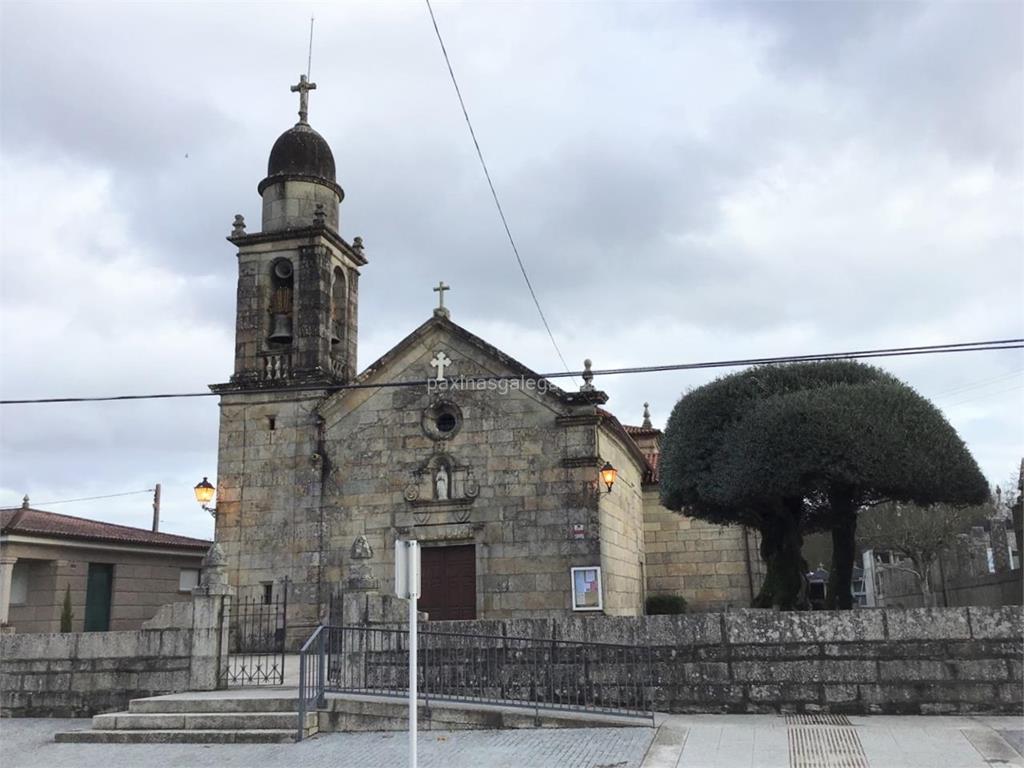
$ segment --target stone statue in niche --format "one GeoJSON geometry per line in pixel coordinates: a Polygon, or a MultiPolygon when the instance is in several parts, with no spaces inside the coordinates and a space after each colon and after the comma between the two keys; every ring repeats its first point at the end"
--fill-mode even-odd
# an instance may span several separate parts
{"type": "Polygon", "coordinates": [[[447,466],[443,465],[439,467],[435,477],[435,498],[439,500],[445,500],[450,499],[450,484],[449,471],[447,466]]]}

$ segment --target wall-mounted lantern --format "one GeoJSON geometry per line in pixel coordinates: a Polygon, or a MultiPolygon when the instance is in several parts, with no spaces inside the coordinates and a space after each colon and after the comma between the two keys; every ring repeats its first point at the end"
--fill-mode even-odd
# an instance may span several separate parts
{"type": "Polygon", "coordinates": [[[618,472],[609,462],[606,462],[599,472],[602,481],[606,486],[610,494],[612,487],[616,480],[618,472]]]}
{"type": "Polygon", "coordinates": [[[213,500],[216,490],[214,485],[209,482],[207,477],[204,476],[201,482],[194,487],[196,500],[200,503],[203,509],[215,517],[217,512],[216,507],[207,506],[207,504],[213,500]]]}

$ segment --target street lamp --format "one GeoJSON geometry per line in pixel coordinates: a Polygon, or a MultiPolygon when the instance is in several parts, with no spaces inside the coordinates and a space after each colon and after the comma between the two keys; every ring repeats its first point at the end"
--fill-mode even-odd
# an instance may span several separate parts
{"type": "Polygon", "coordinates": [[[205,511],[209,512],[212,516],[216,517],[216,507],[207,506],[208,503],[213,500],[215,493],[215,486],[209,482],[207,477],[204,476],[201,482],[194,487],[195,497],[205,511]]]}
{"type": "Polygon", "coordinates": [[[618,472],[609,462],[606,462],[599,472],[601,479],[607,487],[609,494],[611,491],[612,487],[616,480],[618,472]]]}

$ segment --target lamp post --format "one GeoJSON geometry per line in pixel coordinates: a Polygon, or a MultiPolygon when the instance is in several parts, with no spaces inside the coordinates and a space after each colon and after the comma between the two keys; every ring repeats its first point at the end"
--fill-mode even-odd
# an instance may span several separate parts
{"type": "Polygon", "coordinates": [[[211,507],[206,505],[213,500],[216,490],[214,485],[209,482],[207,477],[204,476],[201,482],[194,487],[194,491],[197,502],[199,502],[204,510],[208,512],[215,518],[217,513],[216,506],[211,507]]]}
{"type": "Polygon", "coordinates": [[[606,462],[599,472],[601,479],[607,487],[609,494],[611,491],[612,487],[616,480],[617,476],[617,469],[612,466],[610,462],[606,462]]]}

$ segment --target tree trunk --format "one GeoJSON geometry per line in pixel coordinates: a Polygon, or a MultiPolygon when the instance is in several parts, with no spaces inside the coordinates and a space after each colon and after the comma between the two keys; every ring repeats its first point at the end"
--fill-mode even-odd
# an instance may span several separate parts
{"type": "Polygon", "coordinates": [[[830,609],[848,610],[852,608],[852,572],[856,557],[857,495],[855,489],[847,486],[836,486],[829,489],[828,497],[832,522],[831,533],[833,546],[826,607],[830,609]]]}
{"type": "Polygon", "coordinates": [[[930,584],[930,574],[931,562],[923,557],[919,556],[911,559],[916,568],[922,597],[922,605],[926,608],[930,608],[935,606],[935,597],[930,584]]]}
{"type": "Polygon", "coordinates": [[[802,514],[803,500],[798,499],[787,499],[775,510],[775,514],[767,516],[760,530],[761,539],[760,552],[766,566],[765,582],[753,603],[753,607],[766,608],[775,607],[781,610],[800,610],[809,607],[806,586],[806,563],[801,555],[802,537],[800,530],[800,518],[802,514]]]}
{"type": "Polygon", "coordinates": [[[830,609],[848,610],[853,607],[852,586],[852,577],[856,556],[856,530],[857,520],[855,510],[852,514],[844,510],[831,531],[833,548],[826,607],[830,609]]]}

